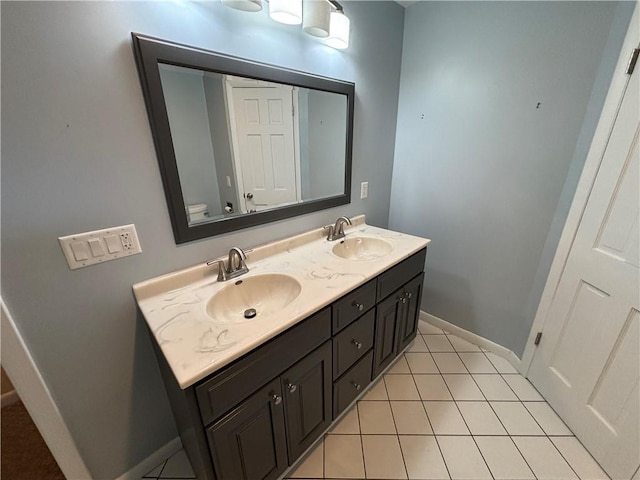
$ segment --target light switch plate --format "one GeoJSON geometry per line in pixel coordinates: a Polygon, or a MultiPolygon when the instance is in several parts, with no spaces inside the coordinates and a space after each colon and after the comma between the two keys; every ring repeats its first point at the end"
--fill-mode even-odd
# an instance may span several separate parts
{"type": "Polygon", "coordinates": [[[361,185],[361,189],[360,198],[363,199],[367,198],[368,196],[368,182],[362,182],[361,185]]]}
{"type": "Polygon", "coordinates": [[[68,264],[72,270],[140,253],[142,252],[135,225],[127,225],[60,237],[58,239],[68,264]]]}

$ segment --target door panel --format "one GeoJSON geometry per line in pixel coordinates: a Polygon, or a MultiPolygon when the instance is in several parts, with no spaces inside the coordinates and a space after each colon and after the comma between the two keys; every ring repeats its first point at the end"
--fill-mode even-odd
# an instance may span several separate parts
{"type": "Polygon", "coordinates": [[[544,326],[542,341],[535,354],[529,374],[531,380],[591,453],[613,479],[630,479],[640,464],[640,401],[638,384],[640,377],[640,284],[638,227],[640,212],[640,155],[638,149],[640,130],[640,85],[636,71],[629,82],[588,200],[579,225],[544,326]]]}
{"type": "Polygon", "coordinates": [[[399,331],[397,337],[398,345],[396,351],[400,352],[411,343],[415,337],[417,332],[418,321],[422,290],[423,280],[424,275],[423,273],[406,284],[401,290],[401,296],[407,301],[402,306],[402,313],[400,318],[398,327],[399,331]]]}
{"type": "Polygon", "coordinates": [[[377,376],[394,360],[397,346],[397,323],[400,313],[400,304],[397,299],[395,294],[393,294],[376,307],[375,339],[374,348],[374,361],[372,379],[377,376]]]}
{"type": "Polygon", "coordinates": [[[284,393],[289,463],[293,463],[319,436],[331,423],[332,380],[331,357],[332,359],[330,340],[297,363],[281,376],[282,384],[282,389],[284,393]]]}
{"type": "Polygon", "coordinates": [[[214,466],[218,480],[276,480],[287,467],[286,443],[282,399],[279,379],[276,379],[246,400],[224,417],[207,429],[209,444],[214,466]]]}
{"type": "Polygon", "coordinates": [[[277,88],[255,88],[233,87],[232,92],[236,126],[233,130],[237,136],[236,142],[241,172],[243,190],[246,195],[246,210],[254,210],[258,211],[275,206],[297,202],[300,194],[296,186],[296,173],[299,169],[295,149],[292,86],[282,86],[277,88]]]}

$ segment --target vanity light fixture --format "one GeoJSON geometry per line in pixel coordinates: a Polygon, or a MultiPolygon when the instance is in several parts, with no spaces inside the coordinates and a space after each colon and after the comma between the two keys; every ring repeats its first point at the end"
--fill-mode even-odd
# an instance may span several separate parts
{"type": "Polygon", "coordinates": [[[302,0],[269,0],[269,14],[272,19],[280,23],[283,23],[289,25],[299,25],[302,21],[302,0]]]}
{"type": "Polygon", "coordinates": [[[326,42],[330,46],[337,49],[347,49],[349,44],[350,24],[350,19],[345,15],[341,6],[331,13],[330,20],[330,32],[329,37],[326,42]]]}
{"type": "MultiPolygon", "coordinates": [[[[345,49],[349,47],[350,20],[344,13],[343,7],[335,0],[265,0],[269,5],[269,14],[272,19],[280,23],[291,25],[298,25],[302,23],[303,32],[321,38],[326,38],[327,45],[337,49],[345,49]]],[[[238,10],[253,12],[262,11],[262,0],[219,0],[225,5],[238,10]]]]}
{"type": "Polygon", "coordinates": [[[304,0],[303,5],[303,29],[307,34],[321,38],[325,38],[329,36],[330,28],[330,19],[332,4],[327,0],[304,0]]]}
{"type": "Polygon", "coordinates": [[[257,12],[262,10],[262,0],[221,0],[221,3],[231,8],[243,11],[253,12],[257,12]]]}

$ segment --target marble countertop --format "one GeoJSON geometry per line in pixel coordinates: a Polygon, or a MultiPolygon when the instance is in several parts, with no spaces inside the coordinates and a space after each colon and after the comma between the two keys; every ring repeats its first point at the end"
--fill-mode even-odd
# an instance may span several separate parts
{"type": "Polygon", "coordinates": [[[363,215],[353,219],[353,226],[345,228],[346,238],[355,236],[381,238],[392,244],[392,251],[381,258],[366,260],[349,260],[338,257],[331,250],[337,242],[328,242],[322,228],[254,248],[247,256],[248,273],[227,282],[217,282],[217,266],[208,266],[204,263],[136,284],[133,288],[140,309],[181,388],[185,389],[321,309],[426,246],[430,240],[366,225],[363,215]],[[239,280],[266,273],[286,274],[296,279],[301,285],[301,292],[292,302],[274,315],[233,322],[211,317],[207,312],[207,304],[211,297],[223,288],[239,280]]]}

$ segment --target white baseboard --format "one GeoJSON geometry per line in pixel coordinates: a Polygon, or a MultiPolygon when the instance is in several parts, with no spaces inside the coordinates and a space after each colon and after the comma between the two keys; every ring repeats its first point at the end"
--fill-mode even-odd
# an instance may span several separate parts
{"type": "Polygon", "coordinates": [[[180,437],[176,437],[160,448],[134,467],[117,478],[117,480],[139,480],[144,475],[148,473],[168,458],[182,449],[182,445],[180,437]]]}
{"type": "Polygon", "coordinates": [[[16,391],[12,390],[1,395],[0,398],[0,407],[3,408],[7,406],[11,405],[15,403],[19,400],[19,396],[18,396],[16,391]]]}
{"type": "Polygon", "coordinates": [[[448,322],[440,318],[426,312],[420,310],[420,319],[455,335],[495,354],[506,359],[518,372],[522,373],[522,363],[515,353],[507,348],[485,338],[448,322]]]}

